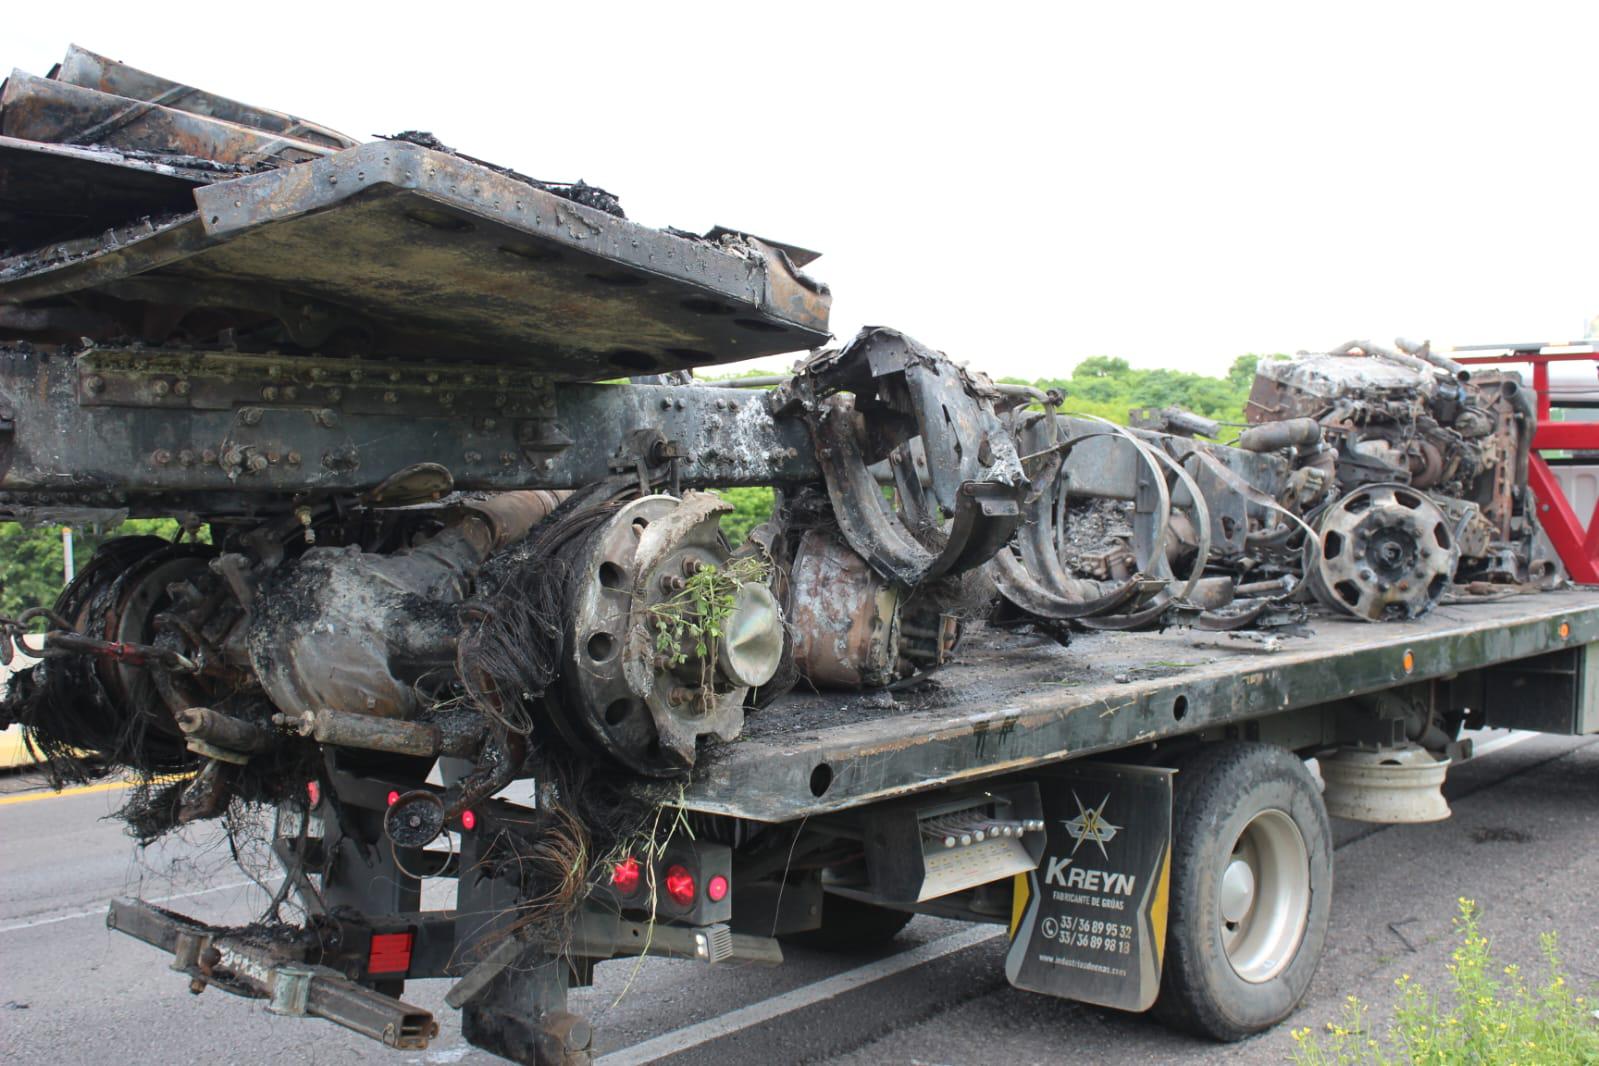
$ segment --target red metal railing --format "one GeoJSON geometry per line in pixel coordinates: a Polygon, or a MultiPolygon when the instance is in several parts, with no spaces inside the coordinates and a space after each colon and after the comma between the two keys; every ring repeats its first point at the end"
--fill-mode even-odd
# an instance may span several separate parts
{"type": "Polygon", "coordinates": [[[1599,365],[1599,354],[1592,345],[1586,345],[1587,350],[1549,351],[1562,348],[1581,349],[1583,345],[1510,346],[1491,355],[1464,355],[1453,351],[1449,356],[1462,364],[1531,364],[1537,419],[1529,465],[1528,481],[1538,505],[1539,519],[1574,582],[1599,585],[1599,502],[1585,529],[1547,461],[1538,453],[1549,450],[1599,450],[1599,422],[1558,422],[1551,419],[1550,364],[1555,362],[1586,361],[1599,365]]]}

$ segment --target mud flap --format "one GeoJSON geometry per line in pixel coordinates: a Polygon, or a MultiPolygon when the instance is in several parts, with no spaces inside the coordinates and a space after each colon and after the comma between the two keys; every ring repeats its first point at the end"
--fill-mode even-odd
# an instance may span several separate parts
{"type": "Polygon", "coordinates": [[[1086,762],[1060,774],[1039,779],[1046,830],[1045,853],[1037,869],[1017,875],[1006,964],[1007,980],[1020,989],[1130,1011],[1148,1010],[1158,995],[1165,942],[1171,859],[1172,770],[1086,762]]]}

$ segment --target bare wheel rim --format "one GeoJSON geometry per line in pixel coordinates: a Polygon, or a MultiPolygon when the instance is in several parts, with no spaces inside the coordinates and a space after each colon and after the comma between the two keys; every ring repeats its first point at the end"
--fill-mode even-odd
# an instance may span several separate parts
{"type": "Polygon", "coordinates": [[[1310,876],[1308,848],[1297,825],[1285,811],[1272,809],[1260,812],[1244,827],[1225,861],[1217,894],[1218,919],[1223,948],[1234,971],[1246,982],[1262,983],[1280,974],[1295,956],[1308,924],[1310,905],[1310,876]]]}

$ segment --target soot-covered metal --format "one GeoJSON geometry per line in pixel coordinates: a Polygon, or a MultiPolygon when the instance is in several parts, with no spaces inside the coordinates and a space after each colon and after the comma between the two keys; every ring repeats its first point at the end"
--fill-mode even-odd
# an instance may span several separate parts
{"type": "MultiPolygon", "coordinates": [[[[947,661],[966,627],[1032,625],[1063,640],[1075,629],[1255,628],[1293,622],[1312,604],[1364,619],[1411,618],[1472,587],[1550,584],[1561,576],[1526,499],[1530,405],[1511,374],[1471,375],[1418,345],[1397,352],[1366,342],[1262,367],[1235,447],[1198,439],[1218,428],[1181,411],[1140,412],[1140,430],[1070,416],[1055,397],[999,386],[903,333],[877,326],[827,349],[827,290],[798,271],[814,254],[721,228],[705,239],[636,225],[590,186],[550,184],[458,155],[425,133],[362,145],[312,122],[209,95],[75,49],[53,78],[11,77],[0,112],[7,213],[30,244],[0,262],[0,516],[19,521],[116,521],[125,515],[177,517],[187,537],[116,539],[49,611],[7,622],[10,641],[47,619],[48,633],[27,638],[47,662],[16,685],[7,705],[52,750],[96,750],[149,771],[216,757],[179,727],[196,706],[267,731],[274,749],[319,734],[411,749],[391,731],[302,727],[362,715],[445,728],[485,762],[475,784],[505,780],[551,749],[652,776],[691,771],[701,738],[735,739],[747,704],[781,714],[781,689],[892,685],[947,661]],[[794,374],[770,389],[596,382],[807,349],[794,374]],[[775,514],[742,546],[723,542],[710,487],[771,485],[775,514]],[[1073,523],[1089,500],[1119,509],[1128,526],[1087,546],[1073,523]],[[80,211],[54,210],[53,181],[80,211]]],[[[215,769],[207,812],[251,759],[215,769]]]]}
{"type": "MultiPolygon", "coordinates": [[[[138,813],[142,837],[246,803],[296,804],[309,786],[333,789],[353,765],[393,783],[387,810],[357,819],[371,839],[412,857],[518,777],[567,788],[535,829],[508,829],[473,860],[492,870],[560,868],[549,841],[599,843],[628,829],[618,783],[693,775],[711,744],[736,743],[748,714],[779,719],[795,685],[814,717],[820,692],[916,685],[979,627],[991,661],[1017,626],[1066,642],[1074,631],[1170,628],[1263,631],[1320,610],[1371,621],[1416,618],[1448,598],[1554,586],[1564,574],[1539,529],[1525,479],[1534,414],[1514,374],[1472,374],[1414,344],[1395,351],[1368,342],[1260,367],[1244,431],[1231,446],[1212,441],[1221,428],[1182,411],[1144,412],[1135,429],[1070,414],[1056,396],[992,381],[906,334],[878,326],[829,348],[829,290],[802,272],[815,253],[722,227],[702,237],[630,222],[613,196],[582,182],[548,183],[456,154],[418,132],[364,144],[305,120],[214,96],[75,49],[51,78],[12,74],[0,99],[0,521],[115,524],[128,515],[177,519],[178,536],[113,538],[54,602],[0,622],[0,659],[19,646],[42,661],[18,671],[0,706],[66,776],[117,766],[184,777],[138,813]],[[770,486],[774,510],[742,543],[727,542],[715,488],[770,486]],[[691,369],[787,352],[800,361],[773,385],[679,381],[691,369]],[[423,782],[437,757],[459,764],[442,789],[423,782]]],[[[313,911],[332,922],[304,875],[348,861],[336,842],[309,843],[278,850],[313,911]]],[[[571,904],[578,887],[511,877],[494,907],[571,904]]],[[[184,933],[129,910],[155,937],[184,933]]]]}

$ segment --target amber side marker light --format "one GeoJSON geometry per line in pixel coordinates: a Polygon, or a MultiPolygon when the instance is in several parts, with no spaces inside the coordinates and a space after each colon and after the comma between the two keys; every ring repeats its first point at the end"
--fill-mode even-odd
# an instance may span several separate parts
{"type": "Polygon", "coordinates": [[[1413,672],[1415,664],[1415,660],[1413,652],[1407,649],[1404,653],[1402,659],[1402,666],[1405,674],[1409,674],[1413,672]]]}
{"type": "Polygon", "coordinates": [[[1571,632],[1571,628],[1568,622],[1560,622],[1557,632],[1561,639],[1569,639],[1571,632]]]}

